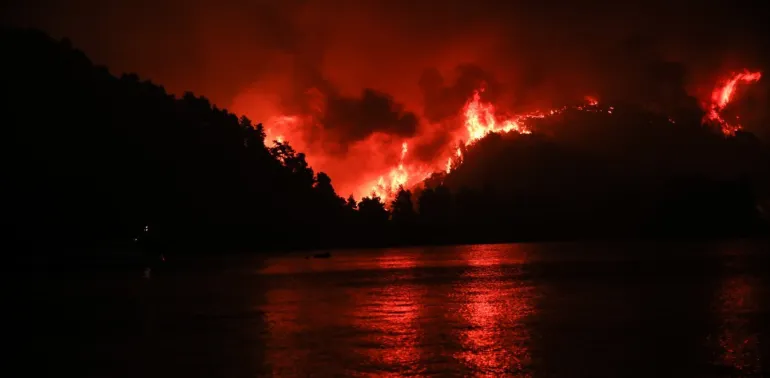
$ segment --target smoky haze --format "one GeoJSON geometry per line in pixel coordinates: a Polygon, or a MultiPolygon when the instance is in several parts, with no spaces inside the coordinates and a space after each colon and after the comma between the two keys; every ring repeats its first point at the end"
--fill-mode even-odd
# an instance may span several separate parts
{"type": "MultiPolygon", "coordinates": [[[[747,67],[765,69],[767,42],[758,39],[767,12],[760,3],[711,2],[708,6],[685,1],[559,2],[445,1],[441,2],[387,1],[251,1],[241,0],[217,2],[161,1],[14,0],[5,3],[3,14],[6,23],[40,28],[58,37],[68,37],[97,63],[107,65],[114,73],[133,72],[164,85],[171,92],[180,94],[188,89],[211,99],[214,103],[263,122],[282,114],[315,114],[313,132],[285,136],[308,155],[311,164],[331,174],[343,195],[354,190],[356,181],[371,173],[372,178],[398,161],[400,141],[413,138],[413,158],[429,161],[452,141],[449,134],[459,126],[452,120],[473,90],[483,85],[485,100],[495,101],[502,110],[514,111],[562,105],[593,94],[604,100],[639,103],[651,109],[674,113],[690,111],[708,94],[718,73],[747,67]]],[[[766,92],[754,95],[755,103],[767,103],[766,92]]]]}

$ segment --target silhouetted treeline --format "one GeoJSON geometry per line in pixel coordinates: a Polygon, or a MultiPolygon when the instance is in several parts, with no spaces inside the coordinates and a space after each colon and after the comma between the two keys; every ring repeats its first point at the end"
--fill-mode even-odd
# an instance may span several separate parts
{"type": "Polygon", "coordinates": [[[302,155],[287,145],[265,146],[263,128],[213,105],[206,99],[187,93],[179,99],[165,92],[163,87],[128,74],[116,79],[103,67],[94,66],[82,52],[73,49],[67,41],[58,42],[37,31],[5,29],[2,34],[3,115],[4,136],[3,222],[12,238],[27,245],[69,246],[96,246],[128,243],[147,223],[163,243],[190,248],[213,245],[219,248],[245,247],[284,248],[325,245],[345,231],[340,224],[351,221],[350,208],[335,194],[328,176],[312,171],[302,155]]]}
{"type": "MultiPolygon", "coordinates": [[[[690,237],[756,235],[766,231],[767,194],[758,178],[767,173],[767,168],[731,170],[733,154],[755,163],[768,157],[766,145],[746,134],[729,141],[699,125],[683,132],[654,128],[641,130],[652,140],[665,137],[671,149],[658,154],[618,155],[557,136],[490,136],[464,152],[464,163],[449,175],[436,175],[421,189],[400,192],[388,207],[379,198],[343,199],[334,191],[331,178],[309,167],[303,154],[282,143],[266,147],[262,126],[212,105],[207,99],[188,93],[179,98],[165,92],[164,88],[133,75],[112,76],[106,68],[95,66],[67,41],[56,41],[37,31],[6,29],[2,30],[2,119],[3,129],[2,219],[7,242],[35,248],[96,247],[128,245],[144,225],[149,225],[160,246],[182,250],[277,249],[563,239],[591,237],[685,236],[690,237]],[[726,162],[727,167],[703,170],[681,158],[689,148],[699,155],[708,150],[712,160],[726,162]]],[[[628,142],[634,138],[603,131],[604,145],[624,151],[659,147],[628,142]]],[[[568,123],[586,123],[585,135],[591,135],[591,124],[601,129],[605,118],[561,120],[568,123]]],[[[628,115],[627,120],[647,119],[628,115]]]]}

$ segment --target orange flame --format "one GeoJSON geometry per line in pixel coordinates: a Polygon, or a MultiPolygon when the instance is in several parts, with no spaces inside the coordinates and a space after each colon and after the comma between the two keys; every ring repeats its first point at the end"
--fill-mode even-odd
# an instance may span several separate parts
{"type": "Polygon", "coordinates": [[[723,133],[728,136],[736,135],[734,134],[743,127],[739,123],[731,124],[722,117],[721,113],[733,99],[738,84],[742,83],[747,84],[759,81],[761,77],[761,72],[751,72],[745,69],[742,73],[733,73],[730,78],[718,83],[712,92],[711,97],[711,102],[703,121],[705,123],[710,121],[714,122],[720,126],[723,133]]]}
{"type": "Polygon", "coordinates": [[[465,126],[468,132],[468,137],[466,141],[467,146],[491,133],[507,133],[513,131],[524,134],[528,134],[531,132],[520,122],[526,118],[532,118],[535,114],[529,115],[516,116],[499,122],[495,115],[495,107],[491,104],[485,104],[480,101],[480,94],[483,90],[475,92],[469,102],[465,105],[463,113],[465,118],[465,126]]]}
{"type": "MultiPolygon", "coordinates": [[[[409,141],[402,141],[399,161],[397,165],[379,175],[376,179],[366,181],[353,192],[361,198],[368,196],[380,197],[387,205],[392,200],[401,188],[408,189],[422,182],[435,172],[443,171],[448,174],[463,163],[462,145],[469,146],[492,133],[504,134],[513,132],[521,134],[529,134],[533,132],[526,124],[530,119],[543,118],[559,114],[566,110],[567,106],[543,112],[539,111],[505,116],[501,116],[493,104],[481,100],[482,89],[474,92],[462,109],[461,114],[463,129],[454,136],[456,141],[450,150],[428,163],[417,163],[409,162],[409,141]]],[[[289,140],[297,151],[305,151],[302,135],[309,131],[303,129],[311,126],[300,115],[281,115],[269,118],[265,124],[266,143],[270,144],[275,141],[283,143],[289,140]]],[[[598,108],[598,101],[595,97],[585,96],[586,105],[571,107],[583,111],[603,111],[598,108]]],[[[611,114],[612,107],[605,112],[611,114]]]]}
{"type": "MultiPolygon", "coordinates": [[[[458,135],[456,146],[462,144],[459,140],[465,140],[464,145],[469,146],[488,135],[494,133],[506,134],[512,132],[523,134],[531,134],[531,130],[525,124],[528,120],[561,114],[567,107],[550,110],[546,112],[537,111],[500,118],[497,114],[495,106],[490,103],[482,102],[481,97],[482,89],[474,92],[463,108],[462,115],[465,135],[458,135]]],[[[457,147],[443,160],[439,159],[433,164],[425,166],[407,164],[406,160],[408,149],[408,143],[403,141],[400,161],[397,167],[393,168],[386,174],[379,177],[375,182],[364,185],[360,191],[363,196],[377,196],[384,200],[387,205],[401,188],[408,188],[418,184],[430,176],[432,172],[442,171],[449,174],[462,163],[463,156],[461,148],[457,147]]],[[[598,101],[595,97],[586,96],[587,106],[577,106],[573,109],[584,111],[597,111],[598,101]]],[[[606,112],[611,115],[611,109],[606,112]]]]}
{"type": "Polygon", "coordinates": [[[589,106],[596,106],[598,105],[598,101],[595,97],[591,96],[586,96],[585,99],[587,102],[589,106]]]}
{"type": "Polygon", "coordinates": [[[405,165],[405,161],[408,151],[408,143],[403,141],[401,151],[401,157],[398,166],[392,169],[385,175],[380,176],[375,183],[371,183],[364,185],[360,191],[362,197],[367,196],[372,196],[381,198],[387,204],[398,192],[402,188],[407,188],[424,180],[429,176],[431,171],[415,165],[405,165]]]}
{"type": "Polygon", "coordinates": [[[272,117],[266,122],[265,135],[265,141],[269,144],[274,142],[285,143],[285,133],[290,132],[299,126],[300,117],[296,116],[291,116],[283,115],[281,116],[272,117]]]}
{"type": "MultiPolygon", "coordinates": [[[[509,115],[501,114],[493,104],[481,100],[485,89],[481,88],[473,93],[467,100],[459,114],[461,127],[452,136],[453,142],[444,152],[427,162],[410,162],[409,143],[417,143],[418,139],[401,140],[399,161],[389,168],[382,169],[371,167],[363,160],[358,166],[364,170],[357,173],[360,177],[351,174],[345,178],[345,194],[352,192],[360,197],[367,196],[378,196],[386,203],[390,202],[400,188],[410,188],[419,184],[435,172],[450,173],[462,164],[464,157],[460,147],[473,145],[479,140],[492,133],[504,134],[508,133],[529,134],[533,132],[531,120],[559,115],[568,109],[589,112],[600,112],[611,116],[616,110],[612,107],[600,107],[598,97],[586,96],[582,105],[509,115]]],[[[268,118],[264,124],[267,144],[290,141],[295,150],[309,152],[308,163],[319,169],[340,169],[340,162],[324,153],[324,147],[314,146],[306,136],[324,132],[311,115],[280,115],[268,118]],[[315,127],[320,130],[310,130],[315,127]]],[[[739,86],[760,81],[761,73],[744,70],[738,73],[733,73],[714,87],[704,105],[706,113],[702,121],[717,124],[725,135],[734,135],[742,126],[735,120],[728,122],[721,113],[733,101],[739,86]]],[[[375,166],[382,167],[382,161],[388,154],[381,154],[382,143],[389,143],[392,137],[385,135],[386,139],[378,139],[376,143],[368,140],[360,143],[358,152],[374,156],[375,166]]],[[[323,106],[318,105],[316,112],[323,113],[323,106]]],[[[673,125],[676,121],[672,118],[667,119],[673,125]]]]}

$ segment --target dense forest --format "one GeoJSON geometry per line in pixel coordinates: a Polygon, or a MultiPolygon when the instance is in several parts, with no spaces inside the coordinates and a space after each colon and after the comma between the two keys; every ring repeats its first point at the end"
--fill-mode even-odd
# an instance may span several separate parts
{"type": "MultiPolygon", "coordinates": [[[[579,143],[568,143],[547,134],[489,136],[465,152],[463,164],[449,175],[435,174],[423,187],[401,191],[389,207],[378,198],[346,199],[336,194],[331,177],[308,166],[304,155],[287,144],[266,143],[262,124],[232,114],[189,92],[180,97],[167,93],[163,87],[130,74],[114,77],[106,67],[96,66],[67,40],[58,41],[34,30],[2,29],[2,51],[3,195],[2,221],[6,239],[25,247],[126,247],[143,227],[149,224],[159,243],[169,247],[213,251],[233,249],[255,250],[419,244],[627,237],[728,237],[767,234],[766,201],[767,145],[747,132],[729,140],[705,128],[652,136],[661,126],[647,128],[643,135],[667,138],[672,146],[687,148],[684,135],[698,134],[696,143],[706,156],[741,156],[747,168],[720,174],[671,160],[682,154],[672,150],[655,155],[627,155],[624,160],[607,152],[583,150],[579,143]],[[642,156],[651,157],[650,164],[633,163],[642,156]]],[[[584,125],[601,124],[602,119],[567,117],[561,121],[584,125]]],[[[627,113],[625,120],[643,119],[646,126],[649,115],[627,113]]],[[[638,140],[638,136],[606,136],[607,140],[638,140]]],[[[613,146],[627,152],[632,144],[613,146]]]]}

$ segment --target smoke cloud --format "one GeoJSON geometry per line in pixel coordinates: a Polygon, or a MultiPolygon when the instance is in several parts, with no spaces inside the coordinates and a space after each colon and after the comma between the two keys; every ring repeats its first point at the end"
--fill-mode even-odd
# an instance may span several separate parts
{"type": "Polygon", "coordinates": [[[366,88],[359,98],[347,97],[333,97],[329,99],[321,122],[341,137],[345,141],[353,142],[362,140],[376,132],[386,133],[399,137],[412,137],[416,130],[418,122],[417,116],[411,112],[405,112],[400,104],[395,103],[391,96],[366,88]]]}

